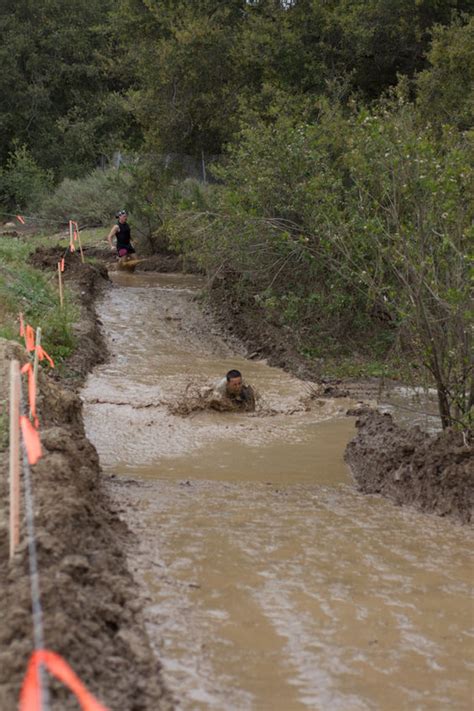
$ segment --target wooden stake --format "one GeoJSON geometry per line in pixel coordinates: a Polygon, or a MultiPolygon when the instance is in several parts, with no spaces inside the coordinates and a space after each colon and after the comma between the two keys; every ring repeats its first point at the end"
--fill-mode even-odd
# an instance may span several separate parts
{"type": "Polygon", "coordinates": [[[79,229],[79,228],[76,222],[76,233],[78,238],[81,260],[83,264],[85,263],[83,251],[82,246],[79,229]]]}
{"type": "MultiPolygon", "coordinates": [[[[38,366],[39,360],[38,349],[35,348],[33,368],[35,395],[37,394],[37,388],[38,366]]],[[[37,326],[36,335],[36,346],[41,346],[41,328],[37,326]]],[[[30,419],[32,414],[30,409],[30,419]]]]}
{"type": "Polygon", "coordinates": [[[64,303],[63,296],[63,288],[62,279],[61,266],[61,262],[58,262],[58,273],[59,289],[60,307],[62,308],[64,303]]]}
{"type": "Polygon", "coordinates": [[[20,453],[19,449],[20,443],[20,370],[18,361],[14,360],[10,364],[10,418],[9,441],[9,474],[10,496],[10,543],[9,554],[11,560],[20,541],[20,453]]]}

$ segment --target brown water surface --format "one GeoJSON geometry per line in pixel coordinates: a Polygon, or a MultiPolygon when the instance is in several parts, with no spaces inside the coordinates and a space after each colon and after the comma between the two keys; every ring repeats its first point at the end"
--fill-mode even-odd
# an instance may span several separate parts
{"type": "Polygon", "coordinates": [[[360,496],[354,489],[342,458],[345,445],[353,434],[353,420],[343,415],[353,401],[308,399],[309,385],[263,362],[246,361],[221,340],[200,312],[197,300],[203,282],[191,275],[118,275],[99,307],[111,351],[110,361],[94,370],[83,393],[88,434],[96,446],[106,473],[117,475],[107,483],[117,508],[139,539],[129,561],[147,596],[146,619],[150,639],[165,667],[165,676],[182,709],[288,710],[299,709],[471,709],[473,660],[471,532],[444,520],[396,508],[380,498],[360,496]],[[239,368],[265,399],[260,411],[252,414],[200,412],[186,418],[170,415],[167,404],[179,398],[188,382],[204,385],[222,376],[231,367],[239,368]]]}

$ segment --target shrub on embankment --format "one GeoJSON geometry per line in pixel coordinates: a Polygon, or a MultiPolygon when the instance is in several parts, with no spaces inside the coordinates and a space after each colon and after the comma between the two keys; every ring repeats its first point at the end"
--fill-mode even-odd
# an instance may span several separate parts
{"type": "Polygon", "coordinates": [[[404,375],[436,384],[443,427],[456,423],[467,428],[471,422],[474,393],[471,360],[470,262],[469,247],[472,242],[473,134],[451,127],[433,128],[406,98],[403,84],[394,95],[371,108],[320,103],[318,119],[302,123],[300,118],[279,117],[272,123],[257,120],[242,131],[239,141],[229,150],[227,162],[215,171],[223,183],[207,191],[204,206],[181,201],[181,211],[169,221],[176,245],[205,268],[211,279],[229,276],[227,284],[237,302],[255,301],[272,321],[291,328],[299,350],[309,356],[361,352],[376,358],[397,350],[404,362],[404,375]]]}

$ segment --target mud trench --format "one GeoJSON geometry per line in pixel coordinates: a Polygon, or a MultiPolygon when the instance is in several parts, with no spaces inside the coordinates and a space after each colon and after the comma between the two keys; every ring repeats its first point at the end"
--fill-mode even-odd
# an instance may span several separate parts
{"type": "Polygon", "coordinates": [[[147,631],[179,709],[322,709],[471,709],[472,696],[471,531],[439,518],[397,508],[381,498],[363,496],[354,491],[342,452],[354,431],[353,419],[344,414],[354,403],[346,399],[324,400],[308,397],[308,384],[262,362],[246,361],[214,334],[199,309],[200,279],[191,275],[114,275],[115,287],[106,293],[98,307],[112,357],[92,373],[82,394],[88,435],[99,451],[105,482],[117,510],[136,536],[127,553],[130,565],[145,595],[147,631]],[[170,414],[167,404],[179,398],[189,382],[204,385],[222,376],[231,367],[239,368],[265,399],[257,413],[198,412],[185,418],[170,414]]]}

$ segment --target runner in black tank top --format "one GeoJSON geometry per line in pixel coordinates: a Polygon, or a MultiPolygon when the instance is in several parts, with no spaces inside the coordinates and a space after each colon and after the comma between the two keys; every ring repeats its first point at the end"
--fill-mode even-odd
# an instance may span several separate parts
{"type": "Polygon", "coordinates": [[[118,222],[112,229],[107,238],[111,249],[113,249],[112,240],[115,235],[116,239],[116,249],[119,257],[123,257],[136,252],[132,245],[131,240],[131,234],[130,227],[127,222],[128,213],[124,210],[122,210],[117,214],[118,222]]]}

